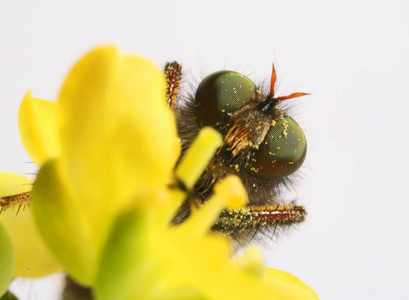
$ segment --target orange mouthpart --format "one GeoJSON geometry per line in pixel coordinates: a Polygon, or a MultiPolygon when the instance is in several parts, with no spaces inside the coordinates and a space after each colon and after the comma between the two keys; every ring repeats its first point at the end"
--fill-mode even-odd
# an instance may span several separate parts
{"type": "MultiPolygon", "coordinates": [[[[276,74],[275,68],[273,62],[273,67],[271,79],[270,93],[270,97],[273,98],[274,98],[275,91],[275,85],[277,77],[276,74]]],[[[310,95],[312,94],[308,93],[303,93],[297,92],[299,93],[294,93],[290,95],[286,96],[279,97],[275,98],[277,101],[281,101],[290,99],[303,96],[310,95]]]]}

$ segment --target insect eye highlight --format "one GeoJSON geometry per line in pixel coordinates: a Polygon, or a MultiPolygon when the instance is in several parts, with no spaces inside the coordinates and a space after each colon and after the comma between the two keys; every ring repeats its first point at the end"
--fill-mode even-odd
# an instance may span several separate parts
{"type": "Polygon", "coordinates": [[[213,73],[204,78],[198,87],[195,98],[195,114],[198,126],[200,127],[209,126],[218,126],[222,122],[228,118],[229,114],[241,108],[249,102],[250,102],[256,90],[256,86],[249,78],[237,72],[224,70],[213,73]]]}
{"type": "Polygon", "coordinates": [[[300,126],[289,116],[284,116],[284,117],[273,123],[269,130],[265,139],[255,153],[248,167],[249,172],[258,177],[267,178],[278,178],[290,175],[299,169],[304,161],[306,155],[307,145],[305,136],[300,126]]]}

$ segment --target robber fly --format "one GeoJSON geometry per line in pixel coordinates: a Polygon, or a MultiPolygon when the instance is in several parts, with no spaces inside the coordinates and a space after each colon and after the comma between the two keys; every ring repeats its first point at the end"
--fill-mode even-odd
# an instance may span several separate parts
{"type": "MultiPolygon", "coordinates": [[[[286,203],[280,199],[281,190],[292,185],[292,175],[301,167],[306,155],[307,145],[305,136],[300,126],[279,106],[282,101],[306,95],[308,93],[294,93],[288,96],[275,97],[276,72],[273,64],[269,94],[265,95],[250,79],[240,73],[224,70],[213,73],[204,78],[198,86],[195,94],[182,100],[179,90],[183,70],[179,63],[173,62],[165,65],[165,73],[167,84],[168,105],[175,110],[179,136],[182,146],[182,157],[203,126],[211,126],[223,135],[223,144],[218,150],[194,187],[190,194],[199,205],[211,196],[214,185],[229,174],[234,174],[240,177],[247,190],[249,201],[247,207],[240,209],[223,211],[211,230],[227,234],[241,244],[246,243],[255,237],[257,232],[273,235],[277,228],[285,228],[292,224],[302,222],[307,214],[304,207],[286,203]]],[[[187,199],[174,219],[174,223],[183,222],[190,214],[192,200],[187,199]]]]}
{"type": "MultiPolygon", "coordinates": [[[[291,175],[299,169],[305,159],[307,146],[304,134],[300,126],[279,106],[282,101],[306,95],[308,93],[295,93],[288,96],[275,97],[276,72],[273,65],[269,95],[265,95],[249,78],[236,72],[224,70],[213,73],[204,78],[197,88],[196,93],[183,101],[179,90],[182,77],[182,67],[178,62],[167,63],[164,70],[167,84],[167,104],[174,110],[177,120],[178,133],[182,146],[182,157],[203,126],[212,126],[222,134],[224,141],[201,176],[186,200],[173,220],[174,225],[180,223],[190,216],[192,202],[199,205],[212,195],[214,185],[229,174],[234,174],[240,177],[247,190],[249,201],[248,205],[241,209],[223,211],[211,230],[223,233],[232,237],[241,244],[246,243],[255,237],[257,232],[274,234],[277,228],[285,228],[289,225],[302,222],[307,214],[304,207],[286,203],[279,198],[281,190],[292,183],[291,175]]],[[[1,210],[16,206],[21,207],[30,204],[31,193],[27,192],[22,194],[0,197],[1,210]]]]}

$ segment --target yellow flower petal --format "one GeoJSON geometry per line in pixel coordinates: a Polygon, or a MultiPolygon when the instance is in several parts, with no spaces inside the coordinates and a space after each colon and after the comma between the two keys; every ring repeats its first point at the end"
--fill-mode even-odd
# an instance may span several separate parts
{"type": "Polygon", "coordinates": [[[176,173],[178,177],[182,179],[188,189],[192,189],[195,183],[213,156],[217,148],[219,148],[222,144],[222,139],[220,134],[214,129],[210,127],[205,127],[200,131],[198,136],[194,143],[191,145],[183,159],[176,169],[176,173]]]}
{"type": "Polygon", "coordinates": [[[215,187],[215,192],[211,198],[207,200],[205,204],[180,226],[179,230],[187,230],[186,232],[182,233],[190,238],[207,234],[212,226],[216,221],[223,209],[230,204],[236,205],[239,203],[243,204],[246,202],[247,196],[246,192],[239,178],[233,175],[230,175],[220,182],[215,187]]]}
{"type": "Polygon", "coordinates": [[[162,71],[146,60],[136,56],[122,56],[115,47],[103,47],[92,51],[79,61],[70,73],[63,86],[59,98],[62,150],[62,159],[68,171],[70,181],[77,190],[92,194],[94,199],[111,191],[125,193],[125,195],[114,195],[120,199],[129,197],[133,192],[141,187],[155,186],[166,181],[174,165],[176,157],[173,152],[176,129],[173,114],[166,105],[164,96],[165,88],[164,77],[162,71]],[[90,190],[89,182],[91,178],[97,190],[90,190]]]}
{"type": "Polygon", "coordinates": [[[267,287],[260,285],[258,281],[249,276],[236,267],[229,260],[231,254],[229,244],[225,238],[214,236],[205,236],[201,238],[192,239],[189,235],[187,238],[184,234],[168,234],[166,238],[162,238],[161,244],[166,246],[166,252],[162,250],[158,249],[159,240],[155,246],[155,257],[164,259],[161,263],[163,269],[168,268],[168,274],[163,274],[164,280],[168,281],[169,287],[194,287],[203,295],[208,299],[252,299],[255,295],[256,290],[257,299],[267,299],[270,291],[267,287]]]}
{"type": "MultiPolygon", "coordinates": [[[[257,290],[257,299],[268,299],[269,291],[265,286],[261,286],[257,281],[230,262],[231,252],[229,241],[220,236],[206,234],[223,208],[231,201],[235,202],[240,195],[241,188],[238,193],[228,193],[232,186],[237,186],[236,177],[229,177],[226,181],[222,181],[215,190],[215,194],[198,210],[186,221],[174,229],[170,230],[168,234],[156,235],[161,237],[151,251],[156,251],[155,257],[163,257],[166,266],[170,266],[171,274],[168,279],[171,285],[192,286],[198,289],[199,293],[210,299],[250,299],[254,297],[254,291],[257,290]],[[166,245],[166,252],[161,251],[159,243],[166,245]],[[219,279],[223,277],[223,284],[219,279]]],[[[245,193],[240,197],[245,200],[245,193]]]]}
{"type": "MultiPolygon", "coordinates": [[[[32,188],[33,180],[25,176],[7,172],[0,172],[0,197],[8,196],[26,192],[30,191],[32,188]]],[[[1,213],[0,216],[1,218],[1,213]]]]}
{"type": "Polygon", "coordinates": [[[93,239],[93,233],[87,221],[86,212],[82,210],[74,200],[74,196],[72,191],[61,176],[61,173],[55,160],[51,160],[42,167],[39,172],[33,188],[32,201],[32,208],[38,228],[49,248],[64,267],[77,281],[85,285],[89,285],[93,282],[98,250],[93,239]]]}
{"type": "Polygon", "coordinates": [[[216,184],[214,189],[216,194],[223,198],[225,201],[224,206],[232,209],[241,207],[247,204],[247,193],[240,179],[236,176],[230,175],[223,179],[220,183],[216,184]]]}
{"type": "Polygon", "coordinates": [[[84,284],[89,284],[93,282],[99,255],[111,225],[117,214],[141,191],[168,184],[178,155],[176,128],[173,114],[166,104],[164,78],[162,71],[145,59],[135,56],[121,55],[115,47],[103,47],[90,52],[77,63],[69,74],[62,88],[57,104],[57,124],[61,151],[55,162],[47,164],[41,168],[33,190],[33,202],[34,212],[42,233],[50,247],[65,267],[76,280],[84,284]]]}
{"type": "Polygon", "coordinates": [[[175,149],[176,129],[173,114],[167,106],[164,96],[165,89],[163,72],[147,60],[134,56],[123,56],[113,47],[103,47],[92,51],[79,61],[70,73],[64,84],[58,101],[61,130],[62,153],[61,160],[63,169],[70,185],[80,197],[79,203],[88,213],[93,227],[100,228],[101,235],[95,231],[95,239],[101,241],[106,232],[106,224],[112,221],[110,216],[114,216],[123,205],[132,198],[139,189],[160,185],[168,181],[170,172],[173,168],[177,158],[173,150],[175,149]]]}
{"type": "Polygon", "coordinates": [[[25,96],[21,104],[19,112],[19,124],[22,141],[27,151],[35,162],[40,165],[48,159],[52,158],[58,155],[59,151],[59,147],[56,110],[56,103],[32,97],[30,91],[25,96]]]}
{"type": "Polygon", "coordinates": [[[297,299],[310,300],[318,300],[319,298],[315,291],[308,286],[297,277],[287,272],[275,269],[266,268],[263,280],[263,283],[270,287],[276,298],[276,299],[289,300],[297,299]]]}
{"type": "MultiPolygon", "coordinates": [[[[206,127],[201,130],[199,134],[190,147],[177,167],[175,172],[178,179],[182,181],[188,189],[192,189],[194,184],[200,176],[213,156],[215,152],[222,144],[221,134],[211,127],[206,127]]],[[[186,195],[178,189],[172,190],[173,196],[173,202],[168,206],[161,204],[162,208],[153,208],[162,211],[167,217],[163,218],[167,227],[175,215],[186,195]]]]}
{"type": "Polygon", "coordinates": [[[235,265],[237,266],[248,274],[249,274],[260,280],[263,278],[265,268],[264,267],[262,263],[262,253],[261,248],[257,247],[258,246],[253,246],[248,249],[242,254],[234,260],[235,265]]]}
{"type": "MultiPolygon", "coordinates": [[[[58,264],[44,243],[38,232],[29,207],[21,208],[17,215],[18,206],[4,211],[0,215],[0,222],[4,225],[8,232],[16,253],[16,263],[15,276],[32,277],[36,278],[54,273],[62,270],[61,266],[58,264]]],[[[22,193],[31,190],[31,186],[32,180],[24,176],[4,172],[0,172],[0,196],[7,196],[22,193]]]]}

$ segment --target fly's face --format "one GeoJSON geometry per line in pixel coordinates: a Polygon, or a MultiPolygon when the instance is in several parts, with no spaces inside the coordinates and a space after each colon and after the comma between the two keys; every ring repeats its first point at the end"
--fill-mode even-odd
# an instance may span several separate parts
{"type": "MultiPolygon", "coordinates": [[[[269,179],[274,179],[287,176],[297,171],[304,161],[307,147],[305,137],[301,128],[293,119],[278,108],[278,103],[285,98],[274,98],[274,82],[271,94],[265,97],[252,81],[243,75],[232,71],[220,71],[207,76],[200,84],[197,90],[195,98],[195,110],[196,122],[199,127],[212,126],[221,132],[224,136],[224,145],[218,153],[225,152],[221,157],[219,164],[230,168],[237,173],[239,164],[252,176],[269,179]]],[[[305,94],[296,94],[284,99],[296,97],[305,94]]],[[[275,77],[275,70],[272,76],[275,77]]]]}
{"type": "MultiPolygon", "coordinates": [[[[213,73],[204,78],[197,88],[196,93],[183,104],[177,100],[178,84],[174,84],[176,78],[180,80],[181,67],[177,62],[166,65],[165,71],[168,81],[168,93],[170,106],[174,107],[178,122],[178,130],[182,143],[182,149],[187,149],[202,127],[208,126],[215,127],[223,136],[224,144],[218,151],[194,188],[193,195],[200,201],[205,201],[212,194],[214,184],[229,174],[237,174],[246,186],[249,198],[249,206],[240,210],[223,212],[213,229],[231,235],[240,241],[246,242],[250,232],[250,239],[261,228],[274,230],[279,226],[300,222],[304,219],[306,213],[303,207],[287,204],[279,199],[281,187],[287,185],[291,179],[287,177],[299,169],[305,159],[307,147],[306,138],[300,126],[279,107],[279,102],[308,94],[298,93],[283,97],[276,97],[274,92],[276,77],[274,66],[271,79],[270,94],[264,95],[250,79],[239,73],[225,70],[213,73]],[[171,82],[176,89],[169,88],[171,82]]],[[[179,222],[189,215],[189,205],[185,204],[174,221],[179,222]]]]}

